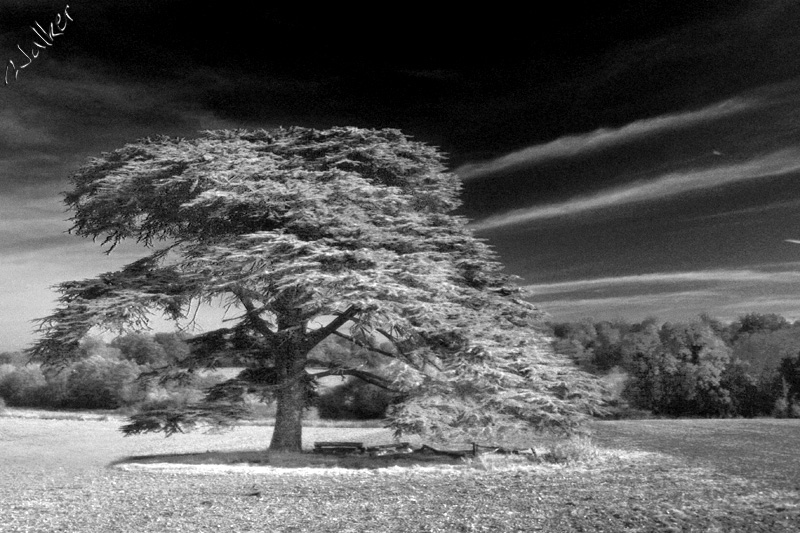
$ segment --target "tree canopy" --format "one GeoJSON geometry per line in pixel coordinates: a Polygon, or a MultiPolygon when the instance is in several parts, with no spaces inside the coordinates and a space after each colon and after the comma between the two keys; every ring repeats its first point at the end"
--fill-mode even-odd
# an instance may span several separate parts
{"type": "Polygon", "coordinates": [[[287,129],[206,131],[196,139],[161,137],[143,139],[89,161],[72,176],[72,189],[65,194],[75,234],[101,240],[109,254],[121,241],[134,240],[150,249],[149,254],[119,270],[91,279],[61,283],[58,309],[41,320],[41,336],[30,352],[45,364],[57,366],[72,359],[80,341],[94,326],[124,331],[146,328],[152,310],[177,320],[190,316],[193,304],[223,297],[236,317],[232,326],[195,336],[190,356],[159,371],[161,379],[175,379],[233,353],[248,366],[239,376],[211,389],[204,403],[178,411],[156,411],[136,414],[125,432],[175,431],[204,420],[221,423],[244,414],[240,407],[246,393],[277,400],[276,426],[270,448],[295,451],[301,444],[301,414],[310,385],[324,375],[349,375],[401,393],[401,402],[391,408],[388,422],[398,431],[436,436],[495,433],[521,427],[570,429],[599,403],[596,381],[549,348],[540,311],[525,301],[488,246],[473,236],[465,219],[452,213],[459,205],[460,181],[445,170],[442,153],[395,130],[291,128],[287,129]],[[332,334],[364,348],[360,360],[318,357],[312,349],[332,334]]]}

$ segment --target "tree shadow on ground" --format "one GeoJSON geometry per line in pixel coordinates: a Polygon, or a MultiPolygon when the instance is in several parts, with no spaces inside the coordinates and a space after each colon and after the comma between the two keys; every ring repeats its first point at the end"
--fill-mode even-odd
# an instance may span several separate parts
{"type": "Polygon", "coordinates": [[[243,465],[266,466],[281,468],[330,468],[373,469],[397,466],[402,467],[451,465],[464,465],[464,458],[450,455],[437,454],[405,453],[378,455],[371,455],[367,453],[334,455],[307,452],[299,453],[271,453],[264,451],[230,451],[226,452],[208,451],[201,453],[166,454],[133,456],[126,457],[113,462],[108,467],[114,467],[127,464],[166,464],[203,465],[243,465]]]}

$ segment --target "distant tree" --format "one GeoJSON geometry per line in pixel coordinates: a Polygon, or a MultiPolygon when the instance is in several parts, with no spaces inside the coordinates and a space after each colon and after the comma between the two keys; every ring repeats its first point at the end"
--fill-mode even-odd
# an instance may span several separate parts
{"type": "Polygon", "coordinates": [[[568,356],[588,370],[593,369],[593,363],[595,354],[594,350],[597,338],[597,331],[591,319],[585,319],[581,321],[573,323],[556,323],[551,325],[555,336],[554,347],[557,352],[568,356]]]}
{"type": "Polygon", "coordinates": [[[797,356],[784,358],[779,369],[780,376],[785,386],[785,400],[790,409],[793,407],[797,410],[800,409],[800,355],[795,355],[797,356]]]}
{"type": "Polygon", "coordinates": [[[96,355],[87,359],[82,360],[69,367],[66,379],[66,389],[63,401],[65,407],[80,409],[112,409],[131,404],[145,396],[134,381],[141,371],[134,362],[123,360],[111,360],[96,355]]]}
{"type": "Polygon", "coordinates": [[[751,417],[769,415],[773,408],[776,397],[775,384],[774,380],[770,383],[764,383],[750,374],[748,364],[738,360],[732,360],[722,373],[720,381],[722,388],[728,392],[730,399],[730,407],[729,412],[731,416],[751,417]]]}
{"type": "Polygon", "coordinates": [[[4,352],[0,353],[0,365],[7,364],[15,366],[23,366],[28,362],[29,358],[26,354],[20,351],[14,352],[4,352]]]}
{"type": "Polygon", "coordinates": [[[671,380],[671,400],[666,406],[666,411],[672,414],[693,414],[709,416],[725,414],[729,409],[730,400],[728,392],[721,385],[721,377],[730,360],[730,350],[720,338],[716,336],[711,328],[702,323],[667,325],[661,327],[660,337],[668,355],[677,361],[676,371],[671,380]]]}
{"type": "Polygon", "coordinates": [[[714,416],[729,413],[731,404],[729,392],[722,386],[722,375],[730,360],[730,350],[708,325],[699,322],[688,324],[665,324],[657,331],[654,325],[644,331],[631,333],[627,338],[623,351],[632,375],[626,394],[635,406],[652,410],[656,413],[675,416],[688,415],[714,416]]]}
{"type": "Polygon", "coordinates": [[[602,372],[606,372],[623,363],[623,358],[621,345],[626,325],[618,323],[602,322],[595,325],[597,336],[595,341],[594,354],[594,358],[593,362],[598,371],[602,372]]]}
{"type": "Polygon", "coordinates": [[[769,378],[777,373],[782,361],[786,358],[791,357],[800,352],[800,327],[795,326],[787,328],[783,328],[775,330],[762,330],[738,337],[733,344],[733,357],[749,364],[748,372],[757,379],[764,377],[769,378]]]}
{"type": "Polygon", "coordinates": [[[163,350],[166,357],[166,361],[177,361],[185,359],[190,353],[190,349],[183,333],[174,333],[176,332],[166,333],[156,333],[153,337],[154,341],[160,345],[163,350]]]}
{"type": "Polygon", "coordinates": [[[102,338],[89,336],[85,336],[80,340],[75,354],[73,360],[85,359],[93,357],[99,357],[110,360],[115,360],[121,358],[121,352],[117,347],[107,344],[102,338]]]}
{"type": "Polygon", "coordinates": [[[635,407],[655,411],[663,402],[668,393],[667,386],[664,378],[666,373],[671,373],[674,369],[674,361],[666,356],[661,343],[658,329],[654,323],[641,328],[637,328],[626,335],[621,346],[621,353],[625,362],[624,367],[629,372],[630,376],[622,395],[635,407]]]}
{"type": "Polygon", "coordinates": [[[47,384],[45,378],[38,365],[15,367],[7,365],[0,366],[0,398],[4,400],[7,405],[12,406],[43,407],[39,392],[45,388],[47,384]]]}
{"type": "Polygon", "coordinates": [[[731,332],[731,341],[735,343],[741,337],[758,333],[765,333],[772,332],[791,327],[791,324],[783,317],[775,313],[763,314],[753,312],[742,316],[731,324],[730,328],[731,332]]]}
{"type": "Polygon", "coordinates": [[[699,314],[699,321],[710,328],[716,336],[720,338],[724,342],[729,345],[732,343],[732,336],[734,332],[730,329],[737,326],[728,325],[706,313],[699,314]]]}
{"type": "Polygon", "coordinates": [[[141,333],[131,333],[118,337],[111,342],[111,346],[120,350],[123,358],[134,362],[138,365],[165,365],[171,362],[163,346],[154,339],[153,336],[141,333]]]}
{"type": "Polygon", "coordinates": [[[30,352],[46,365],[63,365],[74,359],[81,338],[97,325],[125,331],[147,327],[149,310],[157,309],[174,319],[186,318],[191,303],[223,297],[240,313],[236,324],[192,338],[192,355],[161,371],[162,378],[179,378],[195,368],[216,364],[220,358],[235,354],[248,365],[239,376],[210,389],[204,403],[175,410],[152,411],[134,416],[124,432],[173,431],[204,420],[220,424],[244,415],[242,401],[248,391],[278,402],[271,450],[300,450],[301,416],[310,384],[324,375],[347,375],[402,394],[404,401],[389,412],[389,422],[399,432],[472,435],[525,427],[569,429],[600,401],[595,380],[550,349],[543,334],[542,313],[524,301],[487,246],[472,236],[464,218],[451,214],[459,205],[459,178],[444,171],[441,153],[394,130],[334,129],[323,131],[293,129],[206,132],[194,141],[162,137],[142,140],[96,158],[75,173],[66,199],[77,235],[103,239],[110,253],[117,244],[130,238],[150,247],[163,242],[163,247],[118,271],[87,280],[60,284],[60,307],[42,322],[42,336],[30,352]],[[394,362],[377,368],[309,357],[314,347],[333,334],[394,362]]]}

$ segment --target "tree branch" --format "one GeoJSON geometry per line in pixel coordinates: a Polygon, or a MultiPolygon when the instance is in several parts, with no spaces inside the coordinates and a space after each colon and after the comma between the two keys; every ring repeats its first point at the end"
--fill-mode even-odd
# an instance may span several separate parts
{"type": "Polygon", "coordinates": [[[310,374],[313,378],[317,379],[322,377],[333,376],[343,376],[347,375],[356,377],[366,382],[388,391],[395,392],[400,392],[400,391],[391,387],[391,381],[380,376],[362,370],[347,368],[335,368],[320,373],[310,374]]]}
{"type": "Polygon", "coordinates": [[[317,329],[307,335],[306,345],[306,349],[310,351],[315,346],[331,334],[339,334],[337,329],[356,316],[360,312],[360,308],[354,305],[350,305],[345,311],[341,313],[333,320],[325,326],[317,329]]]}
{"type": "Polygon", "coordinates": [[[397,359],[397,354],[395,354],[367,344],[350,336],[349,336],[338,331],[333,331],[332,334],[336,335],[349,341],[355,344],[360,347],[364,348],[379,354],[395,359],[397,359]]]}
{"type": "Polygon", "coordinates": [[[402,358],[406,360],[407,362],[412,363],[411,356],[407,355],[400,345],[400,341],[394,336],[383,328],[377,327],[376,331],[381,334],[389,340],[402,358]]]}
{"type": "Polygon", "coordinates": [[[259,316],[261,311],[257,309],[250,297],[246,296],[239,290],[233,292],[239,299],[246,310],[246,314],[248,319],[256,330],[260,333],[272,344],[277,339],[277,335],[269,327],[266,321],[259,316]]]}

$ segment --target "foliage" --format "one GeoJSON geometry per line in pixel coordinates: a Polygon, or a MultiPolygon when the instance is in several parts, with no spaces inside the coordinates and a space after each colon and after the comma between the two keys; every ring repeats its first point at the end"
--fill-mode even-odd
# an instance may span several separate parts
{"type": "Polygon", "coordinates": [[[287,450],[300,449],[302,408],[311,382],[326,375],[347,375],[404,394],[405,401],[391,409],[388,420],[398,432],[437,434],[518,425],[569,430],[600,401],[595,380],[552,351],[542,333],[542,313],[523,299],[489,249],[466,229],[466,220],[451,213],[459,206],[459,178],[444,171],[442,154],[393,130],[291,128],[268,131],[213,131],[191,140],[163,137],[144,139],[92,160],[72,176],[72,190],[65,195],[77,235],[102,239],[109,251],[128,238],[159,249],[120,270],[87,280],[62,283],[58,309],[42,321],[42,336],[30,352],[49,367],[70,364],[82,338],[96,326],[126,331],[146,328],[151,309],[175,319],[188,317],[191,304],[223,297],[239,314],[235,325],[192,338],[192,355],[158,372],[162,380],[182,379],[195,368],[215,365],[234,354],[248,366],[242,374],[212,388],[202,405],[136,417],[125,431],[176,430],[209,417],[215,423],[236,412],[247,392],[277,400],[276,430],[270,447],[287,450]],[[388,363],[372,369],[361,363],[318,360],[308,356],[314,347],[330,335],[343,336],[355,344],[387,358],[388,363]],[[317,366],[326,369],[311,376],[305,368],[317,366]]]}

